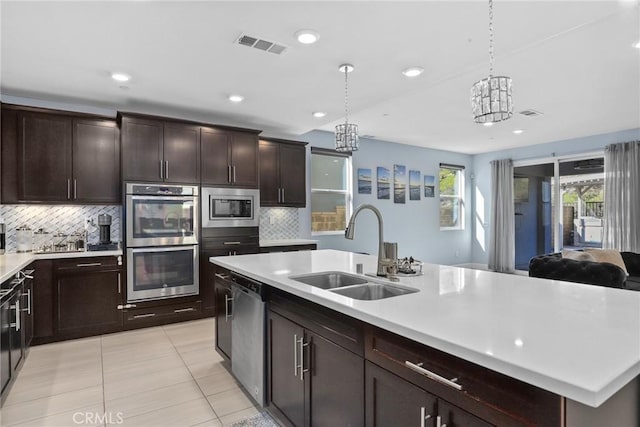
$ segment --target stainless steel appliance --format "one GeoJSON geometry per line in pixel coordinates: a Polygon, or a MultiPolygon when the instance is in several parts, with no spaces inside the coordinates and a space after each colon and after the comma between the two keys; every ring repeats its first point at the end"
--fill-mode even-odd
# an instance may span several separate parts
{"type": "Polygon", "coordinates": [[[198,241],[198,186],[190,186],[133,183],[126,183],[126,210],[125,215],[127,251],[127,302],[168,298],[199,294],[198,241]]]}
{"type": "Polygon", "coordinates": [[[260,203],[260,199],[259,190],[255,189],[222,188],[216,187],[202,187],[202,224],[203,228],[219,227],[257,227],[259,224],[259,216],[258,211],[260,203]]]}
{"type": "Polygon", "coordinates": [[[198,244],[197,234],[198,226],[197,218],[198,206],[198,186],[163,185],[132,183],[126,183],[126,241],[128,247],[156,246],[198,244]]]}
{"type": "Polygon", "coordinates": [[[265,406],[265,384],[266,380],[265,371],[266,307],[264,290],[262,284],[240,275],[231,273],[233,310],[231,347],[232,361],[232,373],[259,405],[265,406]]]}
{"type": "Polygon", "coordinates": [[[180,296],[195,295],[199,293],[198,245],[185,245],[183,246],[173,246],[134,248],[127,248],[127,302],[132,302],[144,300],[176,297],[180,296]]]}

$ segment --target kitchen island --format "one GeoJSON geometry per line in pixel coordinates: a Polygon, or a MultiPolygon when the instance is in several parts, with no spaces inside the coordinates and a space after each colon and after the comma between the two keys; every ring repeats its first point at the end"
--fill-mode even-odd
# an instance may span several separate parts
{"type": "Polygon", "coordinates": [[[372,301],[357,300],[293,280],[290,276],[329,271],[355,273],[357,263],[364,264],[364,273],[376,271],[376,257],[332,250],[210,258],[212,263],[262,283],[279,292],[311,302],[378,329],[436,350],[558,396],[561,400],[560,419],[568,425],[638,425],[638,376],[640,372],[640,293],[608,288],[438,265],[424,265],[422,276],[400,278],[400,285],[420,290],[416,293],[372,301]]]}

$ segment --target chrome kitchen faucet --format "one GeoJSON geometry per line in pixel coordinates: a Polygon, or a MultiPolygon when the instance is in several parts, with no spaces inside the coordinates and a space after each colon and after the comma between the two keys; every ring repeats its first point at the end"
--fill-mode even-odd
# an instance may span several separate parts
{"type": "Polygon", "coordinates": [[[396,255],[397,253],[397,243],[384,242],[383,235],[383,220],[381,212],[374,206],[370,204],[362,204],[355,209],[351,217],[345,230],[345,238],[353,241],[355,230],[355,220],[357,216],[362,210],[367,209],[371,210],[376,215],[378,222],[378,231],[379,243],[377,269],[377,276],[389,277],[394,275],[396,269],[394,268],[397,264],[397,259],[388,259],[386,255],[385,246],[396,248],[396,255]]]}

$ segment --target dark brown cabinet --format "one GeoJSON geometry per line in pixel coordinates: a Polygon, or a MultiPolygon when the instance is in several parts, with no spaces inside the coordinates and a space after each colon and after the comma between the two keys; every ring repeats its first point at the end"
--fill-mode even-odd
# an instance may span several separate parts
{"type": "Polygon", "coordinates": [[[215,344],[217,351],[230,360],[232,356],[231,349],[231,344],[232,337],[231,332],[232,324],[233,302],[231,286],[227,279],[230,277],[228,271],[216,269],[214,284],[214,289],[216,309],[215,322],[216,333],[215,344]]]}
{"type": "Polygon", "coordinates": [[[55,332],[58,336],[65,337],[85,336],[111,332],[118,330],[122,327],[122,313],[121,309],[122,301],[122,270],[115,257],[104,257],[100,258],[78,258],[70,260],[58,261],[54,265],[55,319],[55,332]]]}
{"type": "Polygon", "coordinates": [[[33,311],[34,315],[33,330],[33,338],[36,343],[47,342],[53,338],[54,334],[54,322],[53,301],[54,297],[53,286],[53,260],[37,260],[35,263],[35,272],[33,288],[33,311]]]}
{"type": "Polygon", "coordinates": [[[200,180],[200,128],[196,125],[177,122],[157,120],[140,116],[120,115],[122,134],[123,181],[136,181],[186,183],[197,184],[200,180]]]}
{"type": "Polygon", "coordinates": [[[116,204],[121,203],[120,194],[120,148],[119,135],[116,123],[111,120],[100,120],[74,119],[73,124],[73,133],[72,156],[73,172],[72,176],[73,184],[73,198],[74,202],[116,204]]]}
{"type": "Polygon", "coordinates": [[[120,203],[120,171],[119,134],[115,121],[94,116],[23,107],[7,106],[2,106],[2,203],[74,203],[97,204],[120,203]]]}
{"type": "Polygon", "coordinates": [[[259,144],[260,160],[260,206],[273,206],[306,207],[306,143],[292,141],[271,139],[262,139],[259,144]]]}
{"type": "Polygon", "coordinates": [[[269,371],[270,383],[269,393],[270,397],[270,404],[279,410],[293,426],[306,426],[305,419],[305,383],[301,379],[301,355],[299,349],[298,340],[304,340],[304,329],[300,326],[277,314],[270,312],[268,325],[270,341],[269,348],[270,352],[268,360],[270,361],[269,371]]]}
{"type": "Polygon", "coordinates": [[[201,131],[201,184],[208,185],[235,186],[249,188],[258,188],[258,141],[257,132],[245,132],[222,129],[203,127],[201,131]]]}
{"type": "MultiPolygon", "coordinates": [[[[312,324],[302,326],[274,311],[269,311],[269,385],[270,405],[284,418],[294,426],[323,426],[348,425],[357,426],[364,425],[364,360],[360,355],[356,354],[324,336],[315,329],[318,327],[344,339],[352,330],[349,324],[343,334],[344,325],[338,326],[321,314],[317,317],[313,316],[312,324]]],[[[300,319],[294,312],[293,317],[300,319]]]]}
{"type": "Polygon", "coordinates": [[[436,397],[393,374],[367,361],[366,366],[366,427],[384,427],[393,425],[411,427],[436,427],[436,397]]]}
{"type": "Polygon", "coordinates": [[[23,201],[55,202],[72,200],[72,186],[71,182],[72,168],[72,119],[68,117],[45,114],[21,112],[18,117],[18,200],[23,201]]]}
{"type": "Polygon", "coordinates": [[[444,401],[403,379],[367,361],[366,366],[366,427],[381,427],[393,425],[412,427],[438,427],[442,426],[453,427],[488,427],[492,425],[444,401]]]}
{"type": "Polygon", "coordinates": [[[33,308],[31,304],[31,299],[33,286],[32,279],[33,270],[30,265],[2,283],[2,288],[8,293],[4,295],[0,304],[1,331],[0,342],[0,379],[1,405],[6,399],[9,390],[27,356],[31,341],[32,332],[33,308]]]}

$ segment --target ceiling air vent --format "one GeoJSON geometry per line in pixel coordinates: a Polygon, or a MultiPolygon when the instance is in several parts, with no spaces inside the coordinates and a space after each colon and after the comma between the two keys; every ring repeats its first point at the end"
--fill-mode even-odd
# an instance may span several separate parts
{"type": "Polygon", "coordinates": [[[241,34],[236,41],[239,44],[245,46],[272,53],[279,55],[283,53],[287,50],[286,46],[273,42],[244,34],[241,34]]]}
{"type": "Polygon", "coordinates": [[[542,115],[542,113],[538,111],[532,109],[529,109],[521,111],[520,110],[519,114],[529,117],[542,115]]]}

